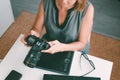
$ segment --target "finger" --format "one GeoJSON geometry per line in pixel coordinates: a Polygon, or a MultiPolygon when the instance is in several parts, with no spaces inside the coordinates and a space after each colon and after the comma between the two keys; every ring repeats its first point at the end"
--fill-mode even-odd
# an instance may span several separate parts
{"type": "Polygon", "coordinates": [[[41,50],[41,52],[46,53],[54,54],[54,52],[49,50],[41,50]]]}
{"type": "Polygon", "coordinates": [[[27,36],[28,35],[24,35],[22,39],[21,40],[21,41],[25,46],[30,47],[32,46],[27,45],[27,41],[26,43],[25,39],[27,36]]]}
{"type": "Polygon", "coordinates": [[[41,52],[46,52],[50,53],[51,51],[51,49],[46,49],[48,50],[43,49],[45,50],[41,50],[41,52]]]}
{"type": "Polygon", "coordinates": [[[60,43],[59,42],[58,40],[54,40],[53,43],[54,44],[60,43]]]}
{"type": "Polygon", "coordinates": [[[38,37],[39,37],[39,34],[33,30],[32,31],[31,29],[30,34],[35,36],[38,37]]]}
{"type": "Polygon", "coordinates": [[[58,43],[60,41],[56,40],[53,40],[55,41],[51,41],[48,43],[52,46],[58,43]]]}
{"type": "Polygon", "coordinates": [[[55,45],[51,42],[49,42],[47,43],[51,46],[55,45]]]}
{"type": "Polygon", "coordinates": [[[27,45],[27,42],[25,40],[26,36],[25,38],[25,34],[24,36],[21,40],[22,43],[26,45],[27,45]]]}
{"type": "Polygon", "coordinates": [[[49,50],[41,50],[41,52],[48,53],[50,53],[49,50]]]}

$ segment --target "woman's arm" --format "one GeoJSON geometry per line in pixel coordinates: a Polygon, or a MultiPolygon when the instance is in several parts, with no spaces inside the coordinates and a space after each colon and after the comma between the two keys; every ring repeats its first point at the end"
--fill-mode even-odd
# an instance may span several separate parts
{"type": "Polygon", "coordinates": [[[87,11],[82,21],[82,25],[81,23],[80,27],[81,25],[80,29],[81,27],[80,31],[78,41],[67,44],[60,43],[60,42],[56,40],[54,41],[49,42],[51,46],[52,47],[47,50],[42,50],[42,52],[54,53],[59,52],[68,51],[72,51],[81,50],[85,47],[91,33],[93,23],[94,13],[94,8],[92,4],[89,5],[91,6],[89,6],[87,11]]]}
{"type": "Polygon", "coordinates": [[[34,31],[39,33],[42,32],[44,21],[44,11],[43,4],[43,0],[41,0],[39,7],[38,13],[33,26],[31,30],[35,30],[34,31]]]}
{"type": "Polygon", "coordinates": [[[29,35],[34,35],[38,37],[40,36],[40,34],[42,31],[44,23],[44,11],[43,4],[43,0],[41,0],[39,7],[38,14],[37,15],[33,26],[29,32],[25,34],[21,40],[25,45],[27,44],[25,40],[25,38],[29,35]]]}
{"type": "MultiPolygon", "coordinates": [[[[87,11],[82,21],[81,28],[80,26],[81,29],[80,30],[79,37],[77,42],[71,43],[72,44],[76,47],[72,49],[78,50],[82,50],[86,45],[88,41],[91,34],[91,32],[93,24],[94,12],[94,8],[92,4],[89,5],[91,6],[89,6],[87,11]]],[[[72,45],[71,44],[71,46],[72,46],[72,45]]]]}

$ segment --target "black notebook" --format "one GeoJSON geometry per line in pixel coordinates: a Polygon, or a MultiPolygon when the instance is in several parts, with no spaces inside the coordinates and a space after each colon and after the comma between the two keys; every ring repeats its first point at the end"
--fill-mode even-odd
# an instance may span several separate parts
{"type": "Polygon", "coordinates": [[[37,64],[36,67],[39,68],[52,71],[64,74],[69,74],[69,72],[70,70],[73,57],[73,53],[75,52],[61,52],[53,54],[43,53],[40,57],[40,59],[37,64]]]}
{"type": "Polygon", "coordinates": [[[83,77],[75,76],[71,76],[59,75],[45,74],[44,75],[43,80],[102,80],[98,77],[83,77]]]}

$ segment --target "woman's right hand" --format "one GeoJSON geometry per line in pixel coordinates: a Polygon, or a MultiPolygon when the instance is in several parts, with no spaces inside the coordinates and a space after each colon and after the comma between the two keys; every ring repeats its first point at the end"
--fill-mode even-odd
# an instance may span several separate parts
{"type": "Polygon", "coordinates": [[[33,35],[39,37],[39,33],[34,31],[35,30],[30,30],[28,33],[24,34],[23,38],[22,36],[21,42],[25,45],[27,45],[27,42],[25,40],[28,36],[29,35],[33,35]]]}

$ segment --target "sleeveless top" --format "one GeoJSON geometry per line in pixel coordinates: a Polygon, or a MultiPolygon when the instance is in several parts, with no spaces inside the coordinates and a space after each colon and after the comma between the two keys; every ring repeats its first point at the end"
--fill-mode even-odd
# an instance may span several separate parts
{"type": "MultiPolygon", "coordinates": [[[[80,28],[81,23],[84,16],[86,12],[88,7],[90,4],[89,0],[87,0],[86,6],[84,10],[80,12],[81,11],[74,11],[74,7],[68,10],[68,12],[65,20],[63,24],[64,25],[59,25],[58,20],[58,10],[55,3],[56,0],[43,0],[44,14],[45,15],[44,18],[44,24],[46,29],[46,33],[43,37],[43,38],[49,40],[47,41],[57,40],[63,43],[70,43],[78,40],[78,39],[80,28]]],[[[88,53],[89,51],[89,44],[88,42],[85,48],[85,49],[82,50],[86,52],[84,53],[88,53]]]]}

